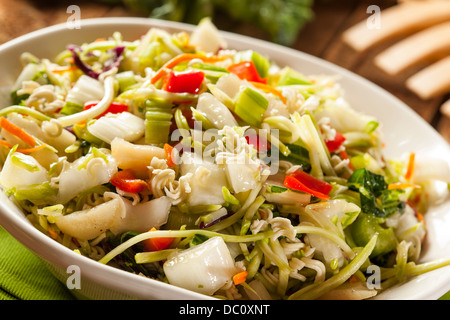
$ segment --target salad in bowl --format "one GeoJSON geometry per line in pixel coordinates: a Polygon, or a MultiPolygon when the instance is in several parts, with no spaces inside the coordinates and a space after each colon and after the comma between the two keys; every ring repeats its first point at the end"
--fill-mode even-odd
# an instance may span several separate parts
{"type": "Polygon", "coordinates": [[[0,110],[0,184],[3,190],[26,215],[28,221],[48,237],[79,254],[104,264],[208,296],[223,299],[369,299],[410,278],[450,264],[448,259],[420,263],[427,227],[424,217],[429,207],[447,199],[450,168],[444,160],[419,158],[414,151],[396,159],[386,158],[381,124],[376,118],[352,109],[335,75],[307,74],[291,66],[279,64],[263,53],[251,49],[239,50],[230,48],[210,20],[204,19],[193,32],[170,32],[154,27],[134,41],[125,40],[119,32],[78,45],[68,43],[55,58],[38,57],[25,51],[20,58],[24,66],[11,91],[12,104],[0,110]]]}

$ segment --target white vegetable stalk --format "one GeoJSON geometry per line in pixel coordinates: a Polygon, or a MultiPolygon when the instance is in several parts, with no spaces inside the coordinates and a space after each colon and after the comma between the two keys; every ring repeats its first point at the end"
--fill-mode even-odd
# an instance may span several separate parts
{"type": "Polygon", "coordinates": [[[90,101],[99,100],[104,96],[104,87],[102,83],[98,80],[86,75],[81,75],[77,80],[73,87],[69,90],[66,97],[66,101],[77,104],[83,106],[86,102],[90,101]]]}
{"type": "Polygon", "coordinates": [[[170,212],[171,202],[168,197],[162,197],[134,205],[131,201],[113,192],[105,192],[104,196],[106,200],[115,199],[119,199],[124,209],[121,215],[117,216],[116,220],[109,230],[115,234],[131,231],[141,233],[149,231],[152,228],[158,228],[167,222],[169,213],[170,212]]]}
{"type": "Polygon", "coordinates": [[[109,182],[111,178],[117,171],[117,164],[114,158],[110,155],[99,152],[99,155],[89,154],[76,160],[72,163],[65,162],[64,167],[60,175],[57,179],[59,188],[59,200],[61,203],[65,203],[81,192],[95,186],[109,182]]]}
{"type": "Polygon", "coordinates": [[[211,295],[226,284],[238,270],[234,265],[234,261],[224,240],[220,237],[213,237],[203,243],[180,252],[178,252],[168,258],[163,267],[170,284],[208,295],[211,295]]]}
{"type": "Polygon", "coordinates": [[[116,136],[111,143],[111,155],[117,163],[118,168],[123,169],[131,169],[140,177],[148,177],[148,167],[154,157],[161,159],[165,159],[165,153],[164,149],[156,146],[137,144],[132,143],[116,136]]]}
{"type": "Polygon", "coordinates": [[[143,119],[128,112],[123,112],[118,114],[108,114],[95,121],[94,123],[88,125],[88,131],[93,135],[109,144],[116,138],[120,138],[130,142],[134,142],[143,136],[145,131],[145,125],[143,119]]]}
{"type": "Polygon", "coordinates": [[[91,240],[99,236],[113,226],[117,220],[119,215],[124,211],[123,204],[119,199],[114,199],[89,209],[73,212],[73,213],[56,217],[56,225],[61,231],[80,240],[91,240]]]}
{"type": "Polygon", "coordinates": [[[9,153],[0,173],[0,183],[5,189],[25,187],[35,184],[39,184],[48,181],[47,170],[39,164],[39,162],[31,156],[16,152],[13,150],[9,153]]]}
{"type": "Polygon", "coordinates": [[[190,185],[191,191],[188,198],[188,204],[191,206],[206,205],[222,205],[225,201],[222,191],[223,186],[229,187],[228,186],[225,170],[213,162],[204,159],[191,153],[186,152],[182,154],[180,169],[181,175],[193,174],[193,177],[190,181],[190,185]]]}

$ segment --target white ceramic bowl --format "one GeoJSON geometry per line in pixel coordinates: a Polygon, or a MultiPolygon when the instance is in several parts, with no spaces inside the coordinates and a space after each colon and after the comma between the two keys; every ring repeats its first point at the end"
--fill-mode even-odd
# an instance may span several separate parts
{"type": "MultiPolygon", "coordinates": [[[[332,74],[341,76],[340,82],[346,93],[346,97],[353,108],[374,116],[382,123],[387,157],[398,157],[411,151],[450,160],[450,150],[448,145],[437,132],[407,106],[381,88],[354,74],[330,63],[298,51],[270,43],[234,34],[222,32],[230,48],[245,50],[249,48],[268,55],[280,65],[289,65],[307,74],[332,74]]],[[[0,192],[0,223],[10,234],[45,261],[51,271],[65,284],[72,272],[67,272],[70,265],[79,267],[81,278],[81,289],[74,289],[74,294],[80,298],[101,299],[208,299],[208,297],[139,276],[101,264],[77,254],[57,243],[34,228],[25,218],[23,214],[4,194],[0,192]]],[[[179,23],[140,18],[100,18],[96,19],[81,20],[81,29],[69,29],[65,23],[49,27],[20,37],[0,46],[0,69],[2,73],[0,80],[0,107],[9,106],[9,88],[15,81],[21,69],[19,58],[21,53],[27,51],[41,58],[52,58],[70,43],[79,44],[92,41],[97,38],[111,36],[114,31],[120,31],[126,40],[135,40],[145,33],[151,27],[159,27],[171,31],[192,31],[193,26],[179,23]]],[[[450,290],[450,268],[446,267],[414,278],[381,294],[376,298],[385,299],[435,299],[450,290]]],[[[429,261],[450,255],[450,202],[446,202],[426,214],[428,232],[421,261],[429,261]]]]}

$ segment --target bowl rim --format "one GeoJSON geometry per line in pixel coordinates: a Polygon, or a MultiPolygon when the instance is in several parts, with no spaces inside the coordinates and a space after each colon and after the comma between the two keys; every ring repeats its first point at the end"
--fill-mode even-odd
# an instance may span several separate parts
{"type": "MultiPolygon", "coordinates": [[[[132,296],[136,296],[136,291],[132,290],[132,285],[143,287],[151,284],[155,290],[164,290],[177,295],[174,299],[213,299],[207,296],[155,280],[141,277],[136,275],[98,262],[78,254],[54,241],[29,224],[22,223],[21,218],[11,212],[11,208],[1,205],[0,210],[3,227],[16,238],[20,235],[18,240],[43,259],[64,269],[75,262],[81,269],[86,268],[90,271],[82,276],[114,290],[124,292],[132,296]],[[131,285],[123,286],[122,281],[128,281],[131,285]],[[70,261],[61,258],[66,255],[70,261]]],[[[301,51],[259,39],[220,30],[221,34],[229,41],[250,45],[254,44],[260,47],[269,46],[269,51],[278,52],[303,59],[307,63],[318,64],[353,81],[357,82],[378,94],[386,101],[393,103],[414,120],[420,122],[431,133],[435,136],[437,143],[449,146],[442,136],[437,133],[433,127],[402,101],[385,90],[378,85],[355,73],[330,62],[301,51]]],[[[129,17],[104,17],[98,18],[81,19],[81,28],[88,27],[115,25],[117,29],[126,25],[152,27],[156,26],[165,29],[183,30],[191,32],[196,26],[184,23],[149,18],[129,17]]],[[[68,26],[63,22],[27,33],[0,45],[0,53],[22,44],[36,37],[51,36],[56,33],[64,31],[68,26]]],[[[449,288],[443,284],[432,293],[427,291],[427,295],[434,299],[449,288]]],[[[5,197],[2,191],[1,197],[5,197]]]]}

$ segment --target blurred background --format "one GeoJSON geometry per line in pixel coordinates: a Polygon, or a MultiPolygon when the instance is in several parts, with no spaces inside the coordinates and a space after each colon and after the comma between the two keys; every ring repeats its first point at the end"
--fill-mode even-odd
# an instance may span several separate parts
{"type": "Polygon", "coordinates": [[[202,17],[209,16],[219,29],[270,41],[299,50],[332,62],[356,73],[379,85],[403,101],[436,129],[450,143],[450,101],[450,47],[450,0],[385,0],[381,1],[367,0],[100,0],[82,1],[0,0],[0,44],[32,31],[67,21],[72,12],[67,12],[68,5],[78,5],[81,19],[104,17],[150,17],[196,24],[202,17]]]}

